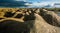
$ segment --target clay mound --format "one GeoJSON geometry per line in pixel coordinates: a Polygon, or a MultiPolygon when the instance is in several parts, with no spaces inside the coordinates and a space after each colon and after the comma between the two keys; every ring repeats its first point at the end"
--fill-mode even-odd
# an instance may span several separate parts
{"type": "Polygon", "coordinates": [[[8,18],[0,20],[0,29],[1,29],[0,33],[29,33],[31,28],[32,28],[34,23],[32,19],[32,21],[27,21],[23,22],[19,19],[13,18],[8,18]]]}
{"type": "Polygon", "coordinates": [[[22,22],[11,20],[6,20],[1,22],[0,23],[0,29],[1,29],[0,33],[28,33],[29,31],[27,27],[27,25],[22,22]]]}
{"type": "Polygon", "coordinates": [[[51,11],[49,11],[44,9],[41,11],[41,15],[46,22],[51,25],[55,26],[60,27],[60,18],[55,12],[51,11]]]}
{"type": "Polygon", "coordinates": [[[37,14],[35,14],[36,19],[35,20],[34,25],[32,30],[31,28],[31,33],[60,33],[60,27],[57,27],[49,24],[42,18],[43,17],[37,14]]]}
{"type": "MultiPolygon", "coordinates": [[[[36,10],[35,9],[32,9],[28,11],[27,9],[25,10],[23,9],[23,10],[19,9],[18,11],[20,11],[20,12],[18,12],[16,15],[13,16],[13,18],[5,18],[5,19],[2,19],[0,20],[0,29],[2,30],[0,31],[1,33],[60,33],[60,27],[58,26],[58,24],[60,25],[60,19],[58,19],[58,16],[54,12],[51,13],[51,12],[45,10],[45,11],[42,10],[40,11],[39,9],[36,9],[36,10]],[[22,12],[22,14],[20,13],[21,11],[24,11],[24,12],[22,12]],[[23,13],[25,14],[23,15],[23,13]],[[54,13],[54,14],[53,13],[54,13]],[[48,18],[47,18],[48,17],[48,18]],[[24,20],[23,19],[24,19],[24,20]],[[54,23],[53,23],[54,22],[54,23]],[[57,24],[58,23],[58,24],[57,24]],[[58,26],[58,27],[57,27],[58,26]]],[[[11,14],[9,15],[10,16],[11,14]]]]}

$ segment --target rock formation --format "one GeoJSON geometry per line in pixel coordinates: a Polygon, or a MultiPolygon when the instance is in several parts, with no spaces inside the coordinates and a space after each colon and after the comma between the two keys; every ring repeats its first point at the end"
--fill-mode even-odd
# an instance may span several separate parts
{"type": "MultiPolygon", "coordinates": [[[[0,20],[0,29],[1,29],[0,33],[60,33],[60,18],[57,14],[52,11],[50,11],[43,9],[42,10],[38,9],[20,9],[16,10],[12,13],[11,11],[12,14],[14,13],[15,14],[11,17],[8,17],[5,18],[0,20]]],[[[9,15],[10,16],[11,14],[9,15]]]]}

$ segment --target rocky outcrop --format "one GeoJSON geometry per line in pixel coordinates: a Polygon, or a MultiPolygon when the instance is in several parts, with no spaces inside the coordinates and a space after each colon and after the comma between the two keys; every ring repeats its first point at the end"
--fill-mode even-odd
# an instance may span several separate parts
{"type": "Polygon", "coordinates": [[[8,33],[10,32],[12,33],[12,32],[14,33],[15,31],[16,33],[22,33],[23,32],[23,33],[56,33],[56,31],[55,29],[54,26],[51,25],[47,23],[41,16],[35,13],[34,15],[36,17],[35,20],[30,20],[30,21],[21,22],[20,20],[17,19],[14,19],[14,18],[7,18],[7,19],[4,19],[4,20],[2,19],[0,22],[1,25],[0,26],[2,30],[1,30],[1,32],[4,30],[4,32],[6,32],[7,33],[8,30],[8,33]],[[4,29],[4,28],[6,28],[4,29]],[[2,21],[3,20],[3,21],[2,21]],[[6,29],[7,29],[7,30],[6,29]]]}
{"type": "Polygon", "coordinates": [[[48,21],[46,22],[48,23],[55,26],[60,26],[60,18],[57,14],[52,11],[50,11],[43,9],[42,14],[43,12],[42,18],[43,16],[44,20],[48,21]]]}
{"type": "Polygon", "coordinates": [[[7,19],[7,17],[3,19],[0,20],[0,27],[1,31],[0,32],[2,33],[6,33],[4,32],[9,33],[60,33],[60,17],[58,16],[57,15],[57,14],[52,11],[48,11],[44,9],[43,10],[37,9],[31,9],[21,10],[21,9],[17,11],[19,12],[16,11],[14,15],[12,16],[14,17],[8,17],[7,19]]]}
{"type": "Polygon", "coordinates": [[[41,15],[35,14],[36,19],[35,20],[33,29],[31,30],[31,33],[57,33],[55,27],[47,23],[40,15],[41,15]],[[33,30],[33,31],[32,31],[33,30]]]}
{"type": "Polygon", "coordinates": [[[25,25],[24,23],[20,21],[10,20],[4,20],[0,22],[0,31],[1,29],[0,33],[28,33],[29,31],[29,30],[26,23],[25,25]]]}

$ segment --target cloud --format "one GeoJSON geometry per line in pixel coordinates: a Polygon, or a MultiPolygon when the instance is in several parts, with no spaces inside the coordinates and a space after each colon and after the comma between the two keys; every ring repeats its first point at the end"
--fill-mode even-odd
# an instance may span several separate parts
{"type": "Polygon", "coordinates": [[[27,5],[31,5],[27,7],[31,8],[36,8],[43,7],[48,5],[48,3],[43,2],[45,3],[43,3],[35,2],[30,4],[28,3],[24,4],[27,5]]]}
{"type": "MultiPolygon", "coordinates": [[[[54,3],[60,3],[60,0],[30,0],[28,1],[28,0],[10,0],[11,1],[11,4],[19,5],[23,3],[21,1],[23,1],[24,4],[23,5],[28,5],[29,7],[43,7],[48,5],[50,5],[50,6],[54,6],[54,3]],[[29,1],[32,1],[30,4],[29,1]],[[24,3],[24,2],[27,2],[27,3],[24,3]],[[34,3],[33,1],[35,1],[34,3]],[[17,1],[17,2],[14,2],[17,1]],[[41,2],[41,1],[43,1],[41,2]],[[19,3],[17,4],[17,3],[19,3]],[[20,1],[20,2],[19,1],[20,1]],[[15,3],[16,3],[16,4],[15,3]]],[[[1,3],[3,1],[5,2],[5,0],[0,0],[1,3]]],[[[6,0],[6,1],[9,1],[9,0],[6,0]]],[[[6,4],[8,4],[6,3],[6,4]]]]}
{"type": "Polygon", "coordinates": [[[24,5],[26,5],[37,6],[44,6],[49,4],[45,2],[43,3],[35,2],[31,4],[28,3],[24,5]]]}
{"type": "MultiPolygon", "coordinates": [[[[30,4],[28,3],[24,4],[27,5],[31,5],[28,7],[46,7],[44,6],[54,7],[54,4],[56,3],[60,3],[60,2],[35,2],[34,2],[30,4]]],[[[55,6],[58,7],[60,6],[55,6]]]]}
{"type": "Polygon", "coordinates": [[[22,1],[26,2],[28,0],[14,0],[17,1],[22,1]]]}
{"type": "Polygon", "coordinates": [[[10,0],[5,0],[7,1],[3,0],[0,0],[0,8],[1,6],[4,7],[20,7],[25,6],[23,7],[27,6],[24,4],[27,2],[22,1],[10,0]]]}

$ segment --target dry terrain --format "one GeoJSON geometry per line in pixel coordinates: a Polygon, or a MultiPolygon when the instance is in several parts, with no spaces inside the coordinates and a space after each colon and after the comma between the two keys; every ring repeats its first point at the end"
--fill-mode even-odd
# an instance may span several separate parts
{"type": "Polygon", "coordinates": [[[0,33],[60,33],[60,16],[57,15],[54,11],[50,11],[45,9],[33,8],[0,8],[0,33]]]}

